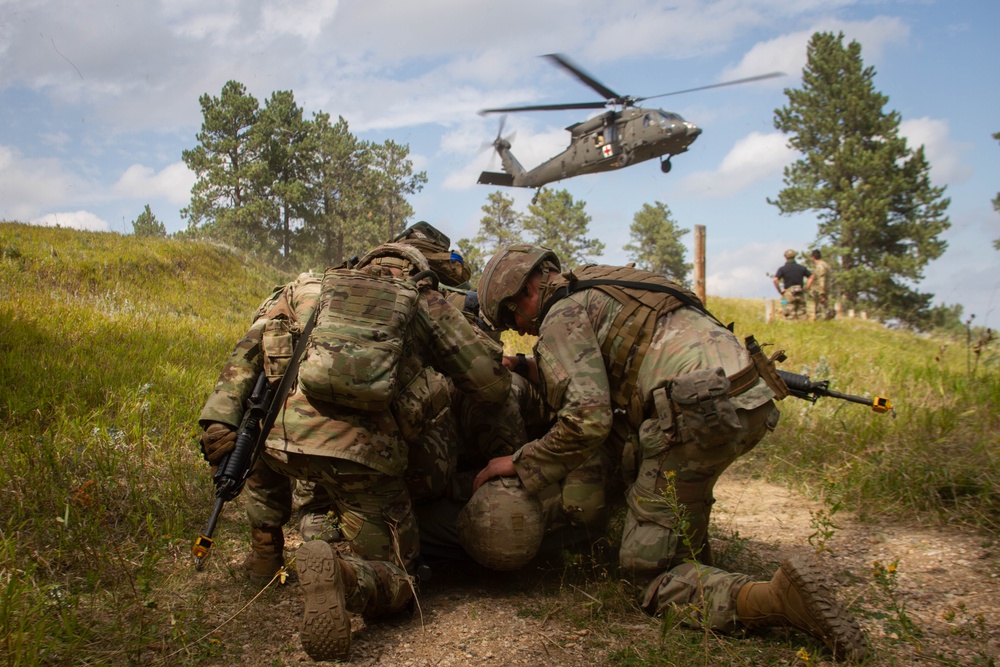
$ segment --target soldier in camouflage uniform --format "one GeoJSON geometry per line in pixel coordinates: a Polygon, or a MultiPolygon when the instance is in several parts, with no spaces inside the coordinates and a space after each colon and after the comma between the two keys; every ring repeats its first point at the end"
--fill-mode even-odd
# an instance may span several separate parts
{"type": "Polygon", "coordinates": [[[812,275],[807,283],[809,302],[809,320],[822,320],[831,319],[832,313],[829,303],[830,275],[830,264],[823,260],[820,249],[815,249],[811,252],[812,264],[812,275]]]}
{"type": "MultiPolygon", "coordinates": [[[[329,543],[319,540],[304,542],[295,562],[306,601],[301,638],[304,649],[314,660],[348,659],[350,644],[350,613],[361,613],[370,618],[396,613],[409,607],[414,592],[409,574],[419,553],[417,529],[404,477],[409,448],[401,432],[405,429],[397,409],[377,411],[350,408],[310,397],[303,388],[306,354],[298,381],[290,392],[267,439],[265,449],[247,485],[248,515],[252,529],[252,550],[246,567],[260,576],[273,575],[283,564],[283,525],[290,517],[293,480],[305,480],[323,487],[332,502],[339,533],[346,547],[335,555],[329,543]]],[[[287,365],[293,334],[308,319],[318,304],[319,284],[307,274],[277,292],[229,358],[198,420],[203,428],[202,447],[206,460],[215,466],[233,449],[235,430],[241,419],[244,404],[262,367],[271,375],[280,375],[282,357],[287,365]]],[[[510,374],[491,354],[462,314],[421,280],[412,317],[405,329],[405,357],[399,368],[399,386],[409,387],[415,380],[414,369],[431,367],[451,380],[459,390],[485,403],[502,404],[510,393],[510,374]]],[[[419,267],[422,257],[406,245],[394,244],[390,251],[362,260],[363,274],[390,280],[397,271],[406,276],[419,267]]],[[[436,415],[426,414],[425,422],[432,423],[436,415]]],[[[366,307],[352,301],[351,307],[366,307]]]]}
{"type": "Polygon", "coordinates": [[[693,294],[655,274],[624,267],[586,266],[561,275],[556,254],[539,246],[519,245],[503,249],[486,264],[479,286],[483,317],[493,325],[537,336],[531,371],[556,419],[552,429],[511,456],[494,459],[476,478],[477,485],[497,476],[517,476],[529,492],[538,493],[605,448],[620,456],[624,470],[636,470],[626,493],[627,513],[620,551],[621,564],[643,586],[642,607],[651,613],[696,610],[688,622],[723,631],[788,624],[823,640],[838,658],[861,658],[867,650],[858,623],[836,602],[816,568],[807,562],[788,558],[769,582],[753,582],[749,576],[713,568],[707,533],[715,481],[736,458],[750,451],[777,422],[778,412],[772,400],[786,391],[768,359],[756,348],[754,355],[708,312],[693,294]],[[624,447],[614,443],[611,433],[624,433],[624,447]]]}

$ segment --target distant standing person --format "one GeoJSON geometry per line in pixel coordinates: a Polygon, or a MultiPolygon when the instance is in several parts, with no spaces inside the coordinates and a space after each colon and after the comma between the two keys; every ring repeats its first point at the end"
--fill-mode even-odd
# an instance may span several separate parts
{"type": "Polygon", "coordinates": [[[832,312],[829,307],[828,296],[830,284],[830,265],[822,258],[820,249],[814,249],[811,254],[813,262],[812,274],[808,284],[809,294],[809,320],[823,320],[832,318],[832,312]]]}
{"type": "Polygon", "coordinates": [[[787,262],[778,269],[773,279],[774,285],[783,298],[784,315],[787,320],[795,320],[804,319],[806,312],[805,292],[810,288],[812,281],[812,274],[810,270],[795,262],[796,250],[789,249],[785,251],[784,256],[787,262]]]}

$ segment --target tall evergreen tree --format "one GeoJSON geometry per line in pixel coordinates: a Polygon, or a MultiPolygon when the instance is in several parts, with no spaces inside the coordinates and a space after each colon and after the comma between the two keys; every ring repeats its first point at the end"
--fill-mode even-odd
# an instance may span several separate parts
{"type": "Polygon", "coordinates": [[[536,201],[529,206],[529,213],[524,220],[524,230],[534,236],[534,242],[549,248],[556,252],[562,262],[563,268],[567,270],[584,263],[593,256],[603,255],[604,243],[597,239],[586,239],[591,218],[585,211],[586,201],[575,202],[567,190],[554,191],[543,187],[538,193],[536,201]]]}
{"type": "Polygon", "coordinates": [[[638,268],[663,275],[681,284],[687,285],[689,273],[694,265],[684,262],[686,250],[680,241],[681,237],[691,231],[687,229],[680,229],[672,218],[670,208],[661,202],[657,201],[652,205],[644,203],[642,209],[635,214],[630,229],[631,242],[623,247],[631,261],[635,261],[638,268]]]}
{"type": "Polygon", "coordinates": [[[837,274],[838,287],[847,301],[918,327],[926,318],[932,294],[922,294],[912,287],[922,279],[926,263],[941,256],[947,245],[939,236],[951,226],[945,213],[951,200],[943,197],[944,187],[932,187],[923,146],[911,151],[899,133],[900,114],[882,111],[889,98],[874,89],[874,68],[863,66],[860,43],[853,41],[845,47],[843,34],[815,33],[810,41],[802,89],[786,89],[789,105],[775,111],[774,126],[789,135],[789,144],[803,156],[784,170],[784,188],[775,200],[767,200],[785,215],[814,210],[819,220],[816,245],[828,247],[841,264],[837,274]]]}
{"type": "Polygon", "coordinates": [[[329,114],[321,112],[315,114],[311,126],[313,137],[312,145],[315,149],[310,190],[311,207],[301,236],[303,253],[306,261],[317,267],[337,265],[381,241],[382,226],[377,224],[375,214],[366,205],[368,191],[378,177],[370,168],[371,155],[368,144],[359,140],[349,131],[348,122],[341,116],[335,124],[331,124],[329,114]]]}
{"type": "Polygon", "coordinates": [[[501,248],[522,242],[522,215],[514,209],[514,199],[497,190],[489,193],[486,204],[481,207],[483,214],[477,234],[471,239],[462,239],[457,242],[457,246],[465,262],[472,272],[472,283],[476,284],[483,268],[488,260],[501,248]]]}
{"type": "Polygon", "coordinates": [[[164,224],[151,212],[150,205],[146,204],[143,212],[132,222],[133,230],[133,234],[137,237],[145,237],[162,238],[166,236],[166,230],[164,224]]]}
{"type": "Polygon", "coordinates": [[[385,227],[383,236],[381,240],[385,241],[395,237],[405,229],[407,221],[413,214],[413,209],[405,197],[421,191],[427,180],[426,172],[413,173],[413,161],[409,157],[409,146],[388,140],[381,144],[374,144],[370,147],[371,155],[371,166],[377,176],[376,187],[370,196],[369,204],[381,219],[385,227]]]}
{"type": "Polygon", "coordinates": [[[267,169],[265,223],[273,240],[272,256],[276,256],[279,247],[284,261],[288,262],[292,253],[293,229],[304,217],[309,195],[308,184],[310,167],[315,153],[313,147],[309,121],[303,118],[303,110],[296,104],[292,91],[277,91],[272,94],[259,114],[252,131],[260,147],[261,158],[267,169]]]}
{"type": "Polygon", "coordinates": [[[261,145],[253,131],[258,119],[259,103],[240,82],[229,81],[224,85],[219,98],[204,94],[199,99],[203,115],[202,129],[196,136],[199,143],[195,148],[181,152],[183,161],[197,175],[190,204],[181,210],[182,217],[188,220],[190,235],[211,237],[248,251],[269,255],[272,245],[265,222],[269,203],[262,193],[269,182],[266,165],[261,158],[261,145]]]}

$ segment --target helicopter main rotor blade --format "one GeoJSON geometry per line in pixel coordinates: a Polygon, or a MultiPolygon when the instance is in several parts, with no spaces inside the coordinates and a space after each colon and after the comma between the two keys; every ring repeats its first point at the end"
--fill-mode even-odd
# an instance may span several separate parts
{"type": "Polygon", "coordinates": [[[481,115],[492,113],[499,113],[529,111],[562,110],[585,109],[603,109],[607,106],[607,102],[583,102],[578,103],[543,105],[486,109],[477,112],[481,115]]]}
{"type": "MultiPolygon", "coordinates": [[[[614,100],[620,104],[624,98],[598,81],[574,64],[565,56],[561,54],[548,54],[542,57],[547,58],[563,68],[575,76],[581,81],[599,94],[606,100],[614,100]]],[[[573,108],[581,108],[579,107],[570,107],[573,108]]]]}
{"type": "Polygon", "coordinates": [[[636,103],[651,99],[691,92],[757,81],[777,77],[785,76],[784,72],[773,72],[751,77],[714,84],[651,96],[635,98],[636,103]]]}

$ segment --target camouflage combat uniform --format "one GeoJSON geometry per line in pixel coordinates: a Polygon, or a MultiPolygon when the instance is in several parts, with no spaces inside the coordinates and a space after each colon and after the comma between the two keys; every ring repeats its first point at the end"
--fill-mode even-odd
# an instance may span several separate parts
{"type": "Polygon", "coordinates": [[[708,445],[683,432],[654,406],[654,391],[693,371],[721,367],[726,375],[735,374],[752,364],[747,351],[731,332],[691,307],[682,307],[659,317],[639,371],[636,391],[644,408],[637,429],[613,406],[608,371],[601,350],[623,305],[597,288],[577,291],[555,302],[542,320],[534,354],[539,369],[544,397],[556,416],[555,426],[541,438],[528,443],[512,458],[518,475],[527,490],[537,493],[598,457],[614,456],[606,443],[613,429],[626,434],[622,466],[637,471],[626,494],[628,508],[620,554],[621,563],[645,586],[641,604],[652,613],[693,605],[703,611],[711,628],[730,631],[736,627],[736,594],[752,578],[713,568],[706,538],[715,481],[736,458],[750,450],[778,422],[771,389],[760,379],[730,399],[740,423],[738,432],[724,442],[708,445]],[[675,531],[680,507],[691,525],[685,536],[675,531]]]}
{"type": "MultiPolygon", "coordinates": [[[[347,610],[372,616],[390,614],[406,606],[413,595],[407,573],[419,552],[418,534],[404,477],[408,459],[408,446],[392,411],[374,412],[346,408],[310,399],[296,382],[267,439],[265,451],[247,484],[248,515],[253,529],[278,530],[291,517],[292,479],[307,480],[323,487],[332,502],[340,533],[352,552],[343,559],[354,568],[357,583],[347,595],[347,610]]],[[[419,368],[429,365],[451,380],[458,389],[484,403],[504,403],[510,391],[510,375],[490,353],[463,316],[436,291],[423,288],[420,292],[416,312],[406,333],[419,368]]],[[[203,428],[216,421],[234,427],[240,423],[243,403],[263,365],[262,340],[269,318],[260,316],[232,353],[199,417],[203,428]]],[[[320,285],[306,274],[284,287],[262,309],[283,300],[298,322],[306,322],[316,307],[320,285]]],[[[405,386],[411,378],[403,378],[400,383],[405,386]]],[[[377,274],[386,270],[372,267],[377,274]]]]}
{"type": "Polygon", "coordinates": [[[809,299],[809,320],[821,320],[830,319],[829,293],[830,266],[824,259],[814,259],[812,271],[813,279],[808,293],[809,299]]]}

